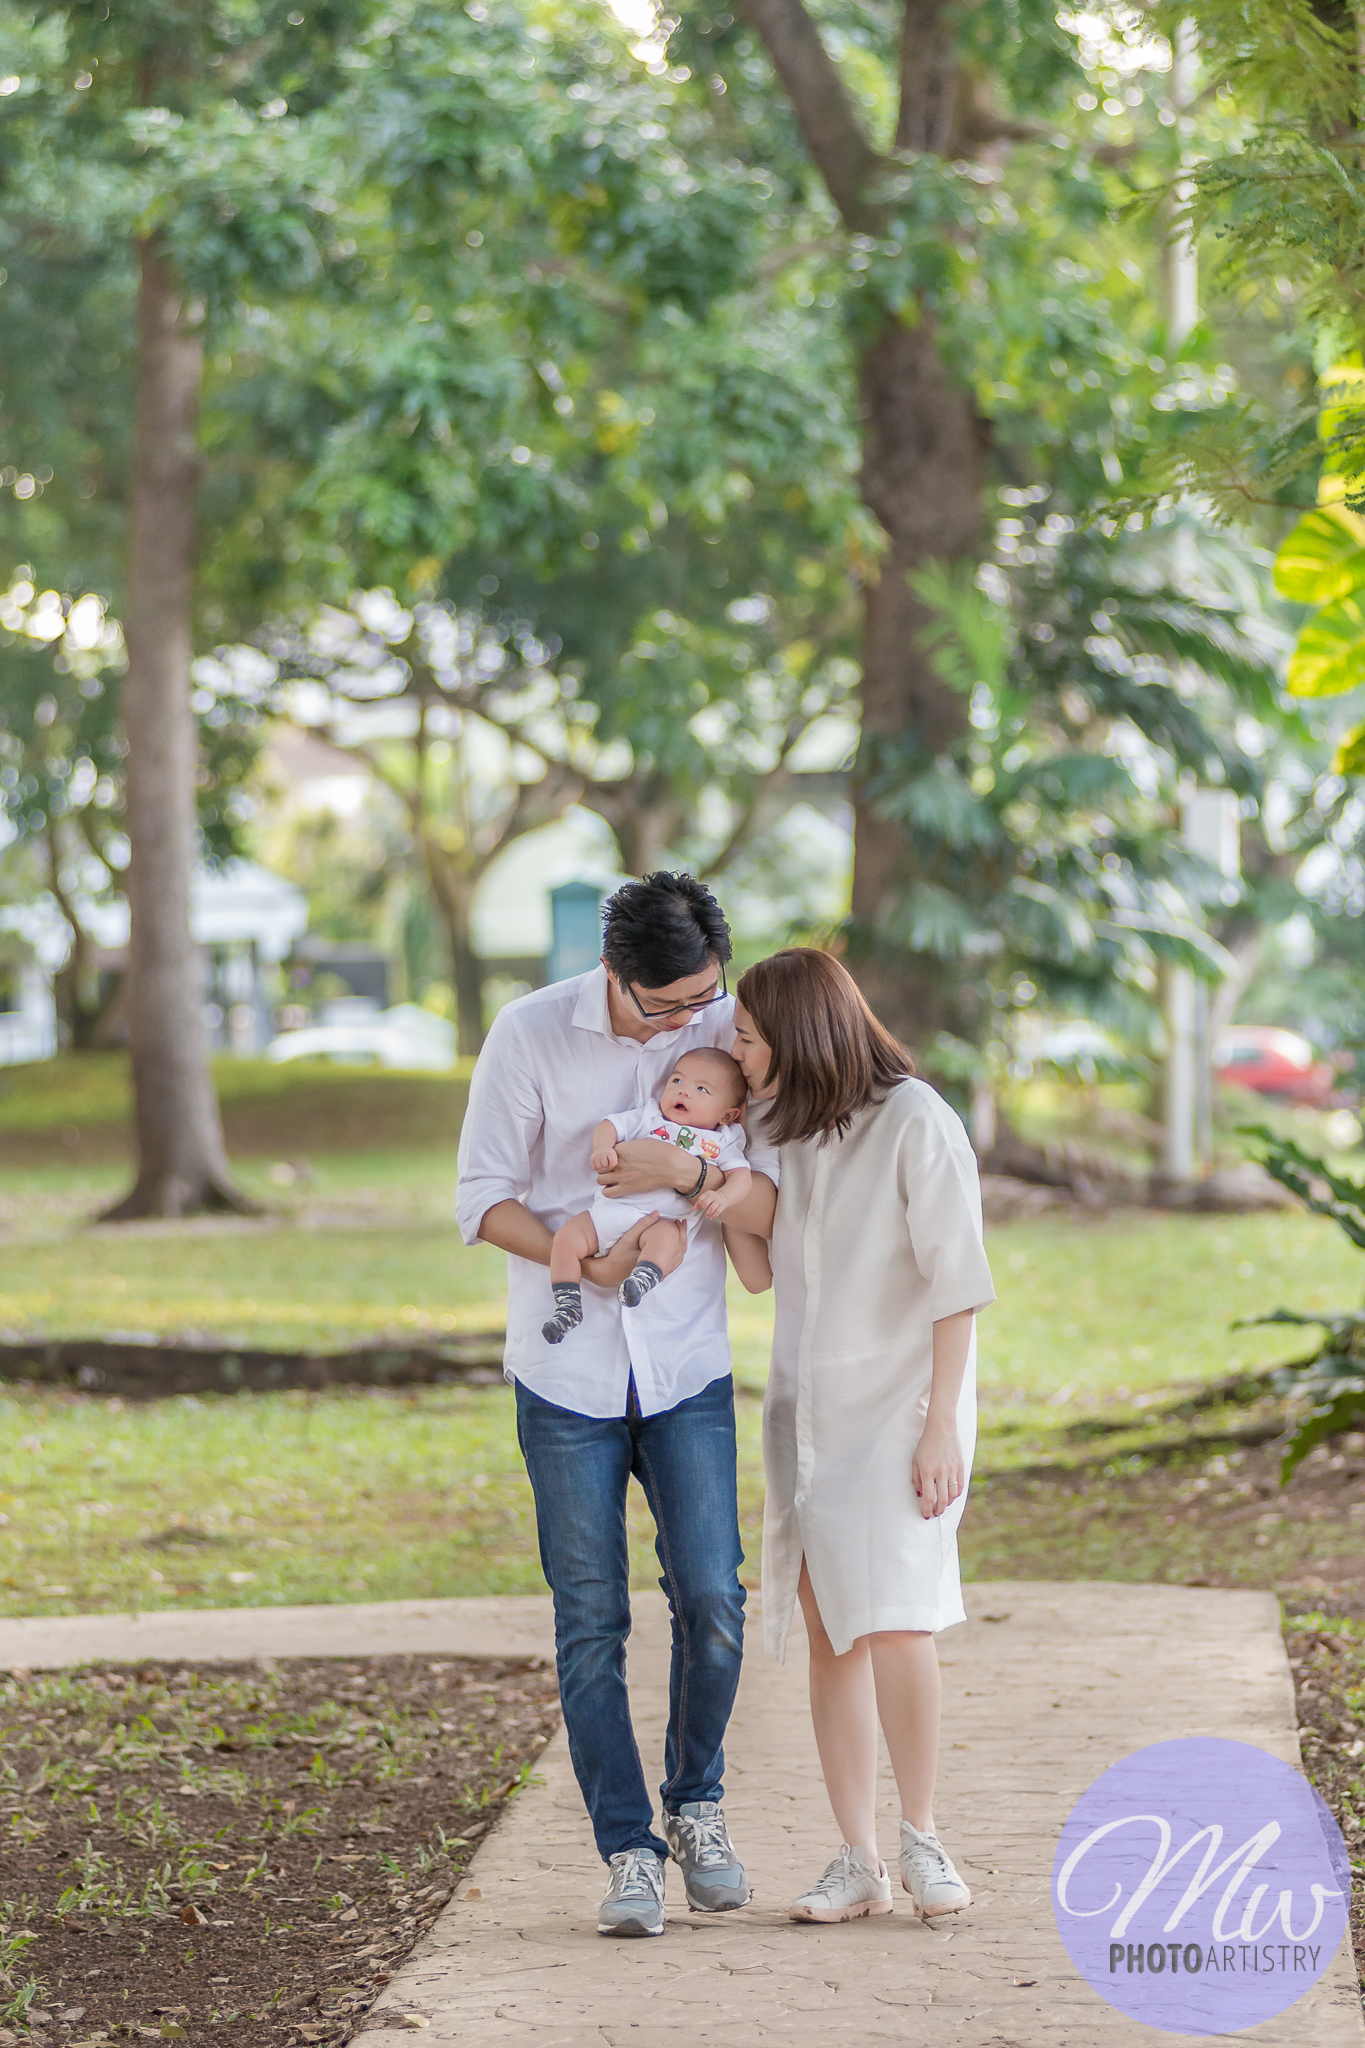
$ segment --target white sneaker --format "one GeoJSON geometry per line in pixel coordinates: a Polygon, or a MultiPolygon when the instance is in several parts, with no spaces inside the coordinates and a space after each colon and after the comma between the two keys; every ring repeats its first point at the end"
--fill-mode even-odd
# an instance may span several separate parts
{"type": "Polygon", "coordinates": [[[909,1823],[902,1820],[899,1865],[903,1887],[912,1897],[916,1917],[924,1920],[962,1910],[972,1903],[969,1889],[960,1877],[936,1836],[918,1831],[909,1823]]]}
{"type": "Polygon", "coordinates": [[[890,1878],[885,1865],[879,1861],[873,1867],[865,1863],[862,1852],[843,1844],[837,1857],[830,1862],[816,1884],[797,1898],[790,1910],[789,1917],[795,1920],[829,1923],[846,1921],[860,1916],[890,1914],[893,1909],[890,1878]]]}

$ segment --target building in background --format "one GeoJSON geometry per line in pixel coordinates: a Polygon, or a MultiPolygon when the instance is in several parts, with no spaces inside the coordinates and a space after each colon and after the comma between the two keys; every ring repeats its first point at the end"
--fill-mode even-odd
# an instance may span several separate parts
{"type": "MultiPolygon", "coordinates": [[[[285,993],[281,964],[307,927],[308,905],[302,890],[251,860],[235,860],[218,869],[198,869],[191,884],[191,930],[203,958],[206,1036],[212,1048],[243,1054],[260,1053],[275,1034],[274,1011],[285,993]]],[[[68,927],[49,897],[0,911],[0,1064],[15,1064],[51,1057],[59,1047],[51,979],[65,963],[71,942],[68,927]]],[[[125,898],[115,898],[82,906],[82,921],[94,940],[96,962],[104,973],[117,975],[126,968],[130,916],[125,898]]]]}

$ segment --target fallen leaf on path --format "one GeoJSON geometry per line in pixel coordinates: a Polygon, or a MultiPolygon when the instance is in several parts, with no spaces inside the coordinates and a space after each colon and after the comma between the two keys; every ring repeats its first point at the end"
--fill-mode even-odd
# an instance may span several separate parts
{"type": "Polygon", "coordinates": [[[194,1927],[203,1926],[208,1924],[207,1916],[200,1911],[198,1907],[191,1902],[187,1902],[180,1910],[178,1916],[179,1920],[186,1925],[194,1927]]]}
{"type": "Polygon", "coordinates": [[[1035,1988],[1038,1980],[1026,1980],[1017,1978],[1013,1980],[1016,1988],[1035,1988]]]}

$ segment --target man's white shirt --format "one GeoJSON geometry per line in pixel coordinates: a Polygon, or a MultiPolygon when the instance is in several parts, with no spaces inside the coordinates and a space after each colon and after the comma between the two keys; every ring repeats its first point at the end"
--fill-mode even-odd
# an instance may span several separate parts
{"type": "MultiPolygon", "coordinates": [[[[703,1008],[682,1028],[639,1041],[616,1035],[611,1026],[604,967],[552,985],[509,1004],[497,1015],[476,1067],[459,1147],[458,1220],[465,1244],[476,1245],[483,1217],[498,1201],[519,1200],[553,1232],[575,1214],[590,1209],[599,1190],[589,1161],[593,1128],[605,1117],[656,1102],[680,1054],[699,1046],[730,1047],[734,1035],[732,999],[703,1008]]],[[[642,1415],[661,1414],[731,1370],[725,1303],[725,1256],[720,1226],[705,1220],[691,1236],[683,1264],[634,1309],[623,1310],[612,1291],[583,1282],[584,1322],[557,1347],[545,1342],[540,1328],[554,1310],[548,1267],[508,1254],[509,1294],[505,1373],[555,1405],[592,1417],[622,1416],[632,1370],[642,1415]]],[[[747,1148],[750,1167],[779,1181],[778,1153],[751,1129],[747,1148]]]]}

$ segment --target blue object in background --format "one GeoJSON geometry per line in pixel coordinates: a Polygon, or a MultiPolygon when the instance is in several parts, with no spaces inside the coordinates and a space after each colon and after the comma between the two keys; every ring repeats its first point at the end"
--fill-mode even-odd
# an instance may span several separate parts
{"type": "Polygon", "coordinates": [[[550,984],[590,971],[600,959],[602,938],[601,909],[604,892],[602,885],[582,880],[564,882],[550,891],[552,934],[547,979],[550,984]]]}

